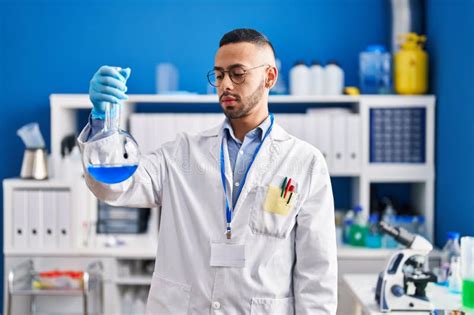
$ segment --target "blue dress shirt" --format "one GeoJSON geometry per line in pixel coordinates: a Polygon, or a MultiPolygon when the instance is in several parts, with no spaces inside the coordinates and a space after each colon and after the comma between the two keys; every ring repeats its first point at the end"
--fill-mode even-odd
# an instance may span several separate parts
{"type": "Polygon", "coordinates": [[[262,141],[265,134],[271,123],[269,115],[261,124],[246,134],[243,142],[236,138],[230,123],[228,119],[225,120],[224,127],[224,133],[226,137],[229,157],[233,173],[232,180],[233,184],[232,191],[232,204],[234,208],[239,196],[240,187],[239,187],[247,169],[248,168],[258,144],[262,141]]]}

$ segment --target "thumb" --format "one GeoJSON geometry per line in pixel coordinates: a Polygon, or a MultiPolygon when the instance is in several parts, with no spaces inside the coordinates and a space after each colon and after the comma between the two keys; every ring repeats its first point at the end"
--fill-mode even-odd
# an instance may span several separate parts
{"type": "Polygon", "coordinates": [[[127,67],[128,68],[122,69],[120,70],[120,74],[126,79],[124,80],[128,80],[128,77],[129,79],[131,73],[131,69],[127,67]]]}

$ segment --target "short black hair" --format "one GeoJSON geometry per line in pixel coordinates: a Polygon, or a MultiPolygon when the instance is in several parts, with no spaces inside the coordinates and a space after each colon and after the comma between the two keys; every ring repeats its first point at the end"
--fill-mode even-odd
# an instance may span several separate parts
{"type": "Polygon", "coordinates": [[[265,46],[269,46],[273,52],[274,56],[276,56],[274,47],[265,35],[253,29],[246,29],[243,28],[239,29],[235,29],[225,34],[220,40],[219,47],[221,47],[228,44],[244,42],[252,43],[256,45],[264,47],[265,46]]]}

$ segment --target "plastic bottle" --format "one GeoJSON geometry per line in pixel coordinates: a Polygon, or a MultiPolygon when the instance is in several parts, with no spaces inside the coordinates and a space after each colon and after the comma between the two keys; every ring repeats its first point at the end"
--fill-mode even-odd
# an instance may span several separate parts
{"type": "Polygon", "coordinates": [[[426,37],[415,33],[410,33],[406,34],[400,34],[399,39],[401,41],[401,49],[394,55],[395,85],[395,89],[398,94],[422,94],[427,92],[428,88],[428,55],[423,49],[424,44],[426,41],[426,37]]]}
{"type": "Polygon", "coordinates": [[[421,215],[417,217],[417,226],[416,230],[419,235],[427,239],[429,239],[427,233],[425,219],[425,217],[421,215]]]}
{"type": "MultiPolygon", "coordinates": [[[[397,224],[396,219],[396,215],[395,210],[391,202],[388,198],[384,198],[384,203],[385,201],[386,206],[383,213],[382,220],[383,221],[391,225],[395,225],[397,224]]],[[[393,237],[385,233],[382,237],[382,247],[385,248],[394,248],[398,247],[398,244],[393,237]]]]}
{"type": "Polygon", "coordinates": [[[297,61],[291,69],[289,74],[290,94],[293,95],[297,95],[301,96],[305,95],[309,95],[310,79],[310,72],[309,67],[307,67],[304,61],[297,61]]]}
{"type": "Polygon", "coordinates": [[[459,240],[460,234],[457,232],[447,232],[448,239],[442,250],[441,263],[441,271],[442,269],[441,275],[438,279],[439,283],[447,284],[448,277],[450,270],[450,264],[454,256],[455,257],[460,257],[460,249],[459,240]]]}
{"type": "Polygon", "coordinates": [[[340,95],[343,93],[344,83],[344,73],[342,69],[336,61],[330,61],[324,69],[324,94],[329,95],[340,95]]]}
{"type": "Polygon", "coordinates": [[[133,289],[128,288],[130,289],[125,289],[125,293],[124,291],[123,296],[121,303],[121,314],[126,315],[130,315],[134,314],[133,309],[134,298],[134,294],[133,289]]]}
{"type": "Polygon", "coordinates": [[[391,92],[391,56],[390,54],[383,45],[369,45],[367,49],[359,54],[359,68],[360,86],[363,94],[387,94],[391,92]]]}
{"type": "Polygon", "coordinates": [[[380,230],[378,224],[379,219],[379,215],[377,214],[371,214],[369,217],[369,226],[365,241],[365,243],[366,247],[371,248],[381,248],[382,243],[381,240],[380,230]]]}
{"type": "Polygon", "coordinates": [[[275,95],[282,95],[287,94],[287,90],[286,83],[281,71],[281,61],[280,59],[276,59],[276,66],[279,72],[277,81],[274,86],[270,91],[270,94],[275,95]]]}
{"type": "Polygon", "coordinates": [[[313,95],[323,95],[324,93],[324,69],[320,64],[319,62],[314,60],[310,68],[310,94],[313,95]]]}
{"type": "Polygon", "coordinates": [[[362,212],[362,207],[360,206],[356,206],[354,210],[355,212],[355,217],[354,222],[351,227],[350,230],[350,244],[354,246],[365,246],[365,241],[367,233],[368,228],[367,227],[367,222],[362,212]]]}
{"type": "Polygon", "coordinates": [[[462,282],[460,270],[460,257],[458,256],[453,256],[451,260],[450,266],[450,270],[448,280],[448,284],[449,292],[457,294],[461,293],[462,289],[462,282]]]}
{"type": "Polygon", "coordinates": [[[352,210],[348,210],[345,215],[343,221],[343,231],[342,240],[344,244],[350,244],[350,229],[353,223],[354,219],[354,211],[352,210]]]}

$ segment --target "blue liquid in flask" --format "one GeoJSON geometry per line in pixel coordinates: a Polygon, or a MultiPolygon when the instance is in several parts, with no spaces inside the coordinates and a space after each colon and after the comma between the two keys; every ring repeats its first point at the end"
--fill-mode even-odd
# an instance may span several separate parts
{"type": "Polygon", "coordinates": [[[137,164],[125,164],[123,165],[89,165],[88,170],[89,174],[96,180],[108,184],[113,184],[118,183],[124,181],[130,177],[136,170],[138,166],[137,164]]]}

